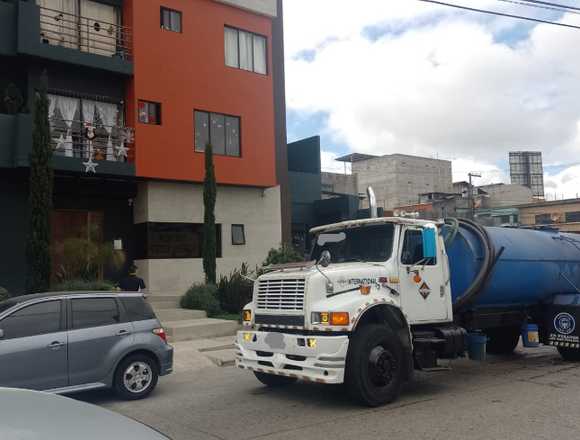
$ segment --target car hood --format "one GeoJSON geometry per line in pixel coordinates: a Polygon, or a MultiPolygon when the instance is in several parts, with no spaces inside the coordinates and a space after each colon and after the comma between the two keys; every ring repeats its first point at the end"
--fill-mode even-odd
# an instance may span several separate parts
{"type": "Polygon", "coordinates": [[[112,439],[135,440],[170,440],[166,436],[138,422],[100,407],[61,396],[27,390],[0,388],[0,439],[21,440],[95,440],[112,439]]]}

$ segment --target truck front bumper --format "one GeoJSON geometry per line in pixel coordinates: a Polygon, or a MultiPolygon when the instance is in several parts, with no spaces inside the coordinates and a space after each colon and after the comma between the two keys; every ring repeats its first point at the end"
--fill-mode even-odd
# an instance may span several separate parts
{"type": "Polygon", "coordinates": [[[333,384],[343,383],[349,340],[347,335],[333,336],[317,336],[248,330],[238,332],[236,340],[237,353],[236,366],[240,368],[265,373],[283,376],[294,377],[302,380],[333,384]]]}

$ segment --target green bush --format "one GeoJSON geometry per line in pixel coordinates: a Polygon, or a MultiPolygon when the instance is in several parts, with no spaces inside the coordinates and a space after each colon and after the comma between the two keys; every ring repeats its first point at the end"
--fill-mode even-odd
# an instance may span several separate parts
{"type": "Polygon", "coordinates": [[[248,265],[244,263],[240,269],[236,269],[227,276],[221,276],[217,286],[217,296],[221,307],[225,312],[233,314],[239,314],[245,305],[252,301],[253,291],[253,282],[245,277],[249,275],[248,265]]]}
{"type": "Polygon", "coordinates": [[[2,287],[0,285],[0,302],[2,302],[10,298],[10,295],[8,291],[2,287]]]}
{"type": "Polygon", "coordinates": [[[51,290],[56,292],[73,291],[110,291],[115,290],[115,286],[111,282],[105,281],[88,281],[80,279],[74,279],[65,281],[64,281],[53,286],[51,290]]]}
{"type": "Polygon", "coordinates": [[[302,255],[292,247],[285,244],[278,248],[279,249],[272,248],[269,252],[267,257],[262,266],[268,266],[277,264],[281,264],[295,262],[300,262],[305,260],[302,255]]]}
{"type": "Polygon", "coordinates": [[[217,295],[217,288],[215,285],[199,284],[195,284],[188,289],[188,291],[182,297],[180,303],[182,308],[197,310],[203,310],[207,313],[208,317],[216,316],[222,312],[217,295]]]}

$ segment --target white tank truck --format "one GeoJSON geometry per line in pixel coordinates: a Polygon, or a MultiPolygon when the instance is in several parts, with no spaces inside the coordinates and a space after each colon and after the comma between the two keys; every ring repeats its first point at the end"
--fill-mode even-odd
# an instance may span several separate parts
{"type": "Polygon", "coordinates": [[[528,346],[555,345],[566,360],[580,361],[580,332],[576,325],[580,312],[580,237],[550,229],[537,230],[480,226],[468,220],[429,221],[401,218],[377,218],[374,194],[369,187],[371,218],[344,222],[314,228],[311,261],[270,267],[269,271],[255,281],[252,302],[243,309],[243,328],[236,336],[237,367],[252,371],[261,382],[269,386],[279,386],[302,380],[328,384],[345,383],[349,394],[364,405],[375,406],[391,402],[397,398],[402,384],[411,379],[414,370],[432,371],[440,368],[437,360],[464,357],[467,351],[477,358],[483,357],[477,349],[495,353],[508,353],[514,351],[522,333],[528,346]]]}

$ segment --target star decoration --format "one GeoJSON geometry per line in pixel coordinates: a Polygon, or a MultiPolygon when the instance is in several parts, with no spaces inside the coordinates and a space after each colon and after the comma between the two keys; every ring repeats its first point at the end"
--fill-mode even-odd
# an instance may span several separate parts
{"type": "Polygon", "coordinates": [[[85,167],[85,171],[86,173],[93,172],[91,173],[96,173],[96,168],[98,165],[98,163],[94,162],[93,161],[91,156],[87,162],[83,162],[83,164],[85,167]]]}
{"type": "Polygon", "coordinates": [[[115,152],[117,157],[120,158],[122,157],[127,158],[128,148],[123,144],[120,145],[115,147],[115,152]]]}
{"type": "Polygon", "coordinates": [[[133,128],[129,127],[125,127],[122,131],[122,142],[126,144],[130,144],[134,143],[134,132],[133,128]]]}
{"type": "Polygon", "coordinates": [[[63,134],[61,133],[58,139],[53,139],[56,141],[56,145],[54,149],[58,151],[64,151],[65,149],[65,140],[63,134]]]}

